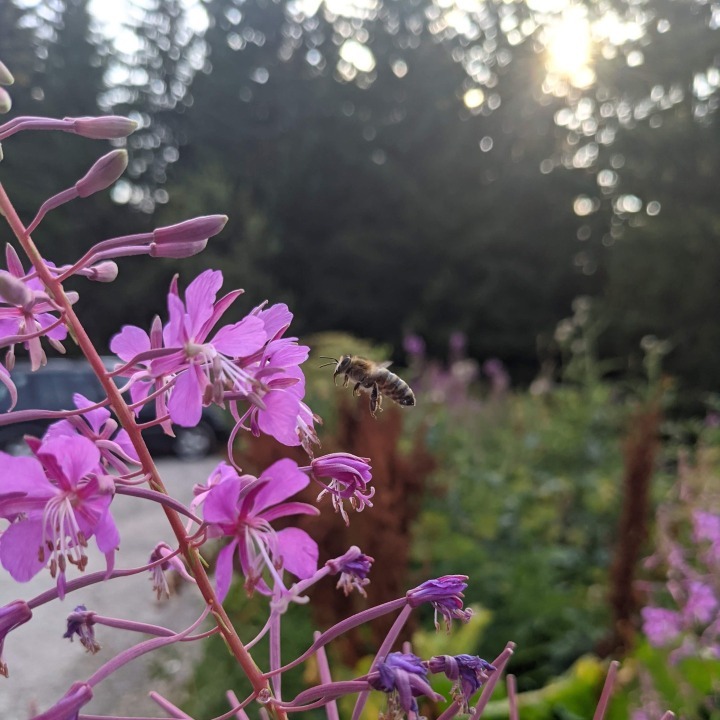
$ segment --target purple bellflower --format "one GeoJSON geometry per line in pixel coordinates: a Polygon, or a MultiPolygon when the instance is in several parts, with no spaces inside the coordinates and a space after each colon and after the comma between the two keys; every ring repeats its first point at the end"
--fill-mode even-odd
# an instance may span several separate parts
{"type": "MultiPolygon", "coordinates": [[[[112,438],[119,425],[112,417],[109,410],[105,408],[96,408],[79,415],[71,416],[64,420],[59,421],[50,425],[43,438],[45,442],[55,438],[80,435],[86,437],[93,442],[100,451],[101,461],[104,466],[113,468],[122,474],[129,473],[127,463],[139,464],[137,453],[129,438],[127,431],[122,429],[112,438]]],[[[77,393],[73,395],[74,404],[79,409],[92,407],[93,403],[81,394],[77,393]]]]}
{"type": "Polygon", "coordinates": [[[427,669],[419,657],[411,653],[392,652],[374,668],[376,669],[368,675],[368,682],[371,687],[388,694],[388,718],[399,718],[403,716],[403,711],[412,719],[417,717],[418,711],[417,697],[426,696],[436,701],[443,700],[442,696],[433,691],[427,680],[427,669]]]}
{"type": "Polygon", "coordinates": [[[90,440],[80,436],[51,439],[39,448],[36,458],[13,457],[0,452],[5,474],[0,496],[0,517],[10,520],[11,524],[0,537],[0,563],[17,582],[27,582],[49,564],[52,577],[57,577],[59,596],[64,598],[65,572],[68,561],[83,571],[87,563],[86,549],[88,540],[94,535],[99,549],[105,554],[109,571],[113,564],[114,552],[119,543],[119,536],[109,509],[114,489],[113,479],[103,473],[100,466],[100,452],[90,440]]]}
{"type": "Polygon", "coordinates": [[[227,478],[210,489],[203,504],[204,520],[210,524],[208,537],[228,536],[233,540],[219,552],[216,568],[217,593],[224,600],[230,587],[234,556],[237,551],[241,569],[246,579],[246,589],[251,593],[256,587],[262,594],[270,594],[270,590],[262,576],[264,569],[268,569],[277,579],[277,569],[282,568],[301,579],[310,578],[317,569],[318,546],[305,531],[290,527],[276,532],[270,524],[273,520],[291,515],[301,514],[318,515],[318,510],[313,506],[299,502],[283,502],[308,485],[309,480],[293,460],[283,459],[273,464],[257,479],[248,476],[227,478]]]}

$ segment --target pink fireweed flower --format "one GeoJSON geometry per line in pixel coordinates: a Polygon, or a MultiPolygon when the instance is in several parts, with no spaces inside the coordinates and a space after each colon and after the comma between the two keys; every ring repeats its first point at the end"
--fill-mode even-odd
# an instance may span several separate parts
{"type": "Polygon", "coordinates": [[[386,716],[391,718],[402,717],[401,710],[413,717],[417,717],[419,710],[416,698],[420,696],[425,696],[436,701],[443,700],[442,696],[436,693],[429,684],[427,678],[428,671],[419,657],[411,653],[392,652],[377,665],[375,669],[368,675],[368,684],[373,688],[388,694],[388,712],[386,716]]]}
{"type": "Polygon", "coordinates": [[[478,656],[473,656],[465,654],[454,656],[445,655],[432,657],[427,663],[428,670],[433,674],[444,673],[447,678],[454,681],[453,696],[463,712],[468,712],[468,703],[471,696],[489,679],[489,675],[496,670],[494,666],[478,656]]]}
{"type": "MultiPolygon", "coordinates": [[[[127,364],[133,363],[132,368],[120,374],[130,379],[130,396],[133,402],[138,405],[135,409],[136,416],[140,412],[142,403],[150,393],[161,390],[171,378],[163,375],[154,376],[151,370],[151,357],[162,352],[162,322],[157,315],[152,322],[149,334],[137,326],[124,326],[120,332],[112,338],[109,349],[127,364]],[[142,360],[136,360],[140,356],[147,356],[142,360]]],[[[168,416],[166,392],[160,392],[155,398],[155,412],[159,419],[168,416]]],[[[168,435],[173,435],[171,422],[167,420],[160,425],[168,435]]]]}
{"type": "Polygon", "coordinates": [[[228,536],[233,540],[219,552],[216,568],[217,591],[221,601],[227,594],[232,577],[233,557],[237,551],[241,569],[246,579],[246,589],[250,593],[256,588],[265,595],[271,592],[262,575],[266,568],[278,580],[277,570],[281,568],[302,579],[310,578],[317,569],[318,546],[305,531],[290,527],[276,532],[269,523],[279,518],[299,514],[318,515],[316,507],[300,502],[283,502],[307,486],[310,480],[291,459],[283,459],[273,464],[256,480],[238,476],[228,478],[211,488],[203,504],[204,519],[209,524],[208,537],[228,536]]]}
{"type": "Polygon", "coordinates": [[[184,579],[189,582],[195,583],[195,580],[187,571],[183,561],[172,549],[168,544],[161,542],[156,545],[150,557],[149,562],[153,563],[164,558],[168,558],[163,562],[159,563],[150,569],[153,586],[158,601],[164,596],[170,598],[170,588],[166,577],[166,573],[171,570],[176,572],[184,579]]]}
{"type": "MultiPolygon", "coordinates": [[[[214,468],[205,484],[198,483],[193,486],[193,499],[190,506],[194,510],[203,503],[211,489],[227,479],[238,477],[238,471],[229,463],[222,461],[214,468]]],[[[239,476],[245,482],[250,482],[256,478],[249,475],[239,476]]]]}
{"type": "Polygon", "coordinates": [[[704,542],[709,542],[709,547],[707,551],[707,562],[711,563],[720,563],[720,515],[715,513],[696,510],[692,513],[693,529],[693,534],[696,543],[700,544],[704,542]]]}
{"type": "Polygon", "coordinates": [[[349,500],[351,507],[360,513],[366,506],[372,507],[371,499],[376,490],[367,486],[372,481],[370,458],[363,458],[347,453],[332,453],[312,460],[310,468],[302,468],[310,471],[316,479],[321,477],[330,478],[330,482],[325,487],[318,496],[319,501],[326,493],[331,495],[334,509],[341,514],[347,525],[349,520],[343,504],[343,500],[349,500]]]}
{"type": "Polygon", "coordinates": [[[682,631],[682,619],[679,613],[674,611],[661,608],[651,607],[645,607],[641,611],[643,626],[643,631],[651,645],[658,647],[664,647],[675,641],[682,631]]]}
{"type": "MultiPolygon", "coordinates": [[[[215,299],[223,280],[221,272],[209,270],[200,274],[187,288],[184,301],[178,296],[174,282],[168,297],[169,322],[163,328],[163,347],[170,352],[149,362],[149,376],[153,379],[163,376],[175,379],[167,406],[172,421],[180,426],[193,427],[201,420],[202,407],[213,401],[221,402],[225,391],[231,389],[248,394],[255,385],[254,378],[235,363],[233,359],[254,354],[264,346],[267,338],[263,323],[259,318],[249,316],[237,323],[223,327],[208,341],[208,336],[222,315],[239,293],[231,293],[216,303],[215,299]]],[[[126,326],[120,336],[114,337],[110,347],[124,359],[149,349],[145,333],[138,328],[126,326]]]]}
{"type": "MultiPolygon", "coordinates": [[[[118,428],[117,420],[112,419],[110,411],[105,408],[95,408],[86,412],[82,415],[74,415],[50,425],[44,436],[44,441],[60,437],[84,436],[93,442],[100,451],[101,461],[104,466],[114,468],[121,474],[127,474],[129,470],[126,463],[140,464],[137,453],[129,438],[127,431],[122,429],[113,437],[118,428]]],[[[93,403],[81,394],[77,393],[73,395],[74,405],[79,409],[92,407],[93,403]]]]}
{"type": "Polygon", "coordinates": [[[63,636],[72,642],[76,635],[87,652],[91,654],[97,653],[101,648],[95,638],[93,617],[94,613],[87,610],[87,607],[79,604],[67,618],[67,628],[63,636]]]}
{"type": "MultiPolygon", "coordinates": [[[[41,345],[41,336],[46,336],[55,349],[64,354],[64,349],[60,342],[67,337],[67,330],[62,323],[58,324],[59,308],[47,294],[43,285],[36,277],[25,281],[25,272],[17,254],[11,245],[6,245],[6,254],[8,271],[0,271],[0,298],[3,302],[0,306],[0,338],[17,337],[19,342],[23,335],[34,335],[24,342],[29,355],[33,372],[46,363],[46,357],[41,345]]],[[[77,293],[66,293],[70,302],[77,302],[77,293]]],[[[9,351],[13,352],[14,342],[9,351]]],[[[49,262],[48,267],[54,267],[49,262]]]]}
{"type": "Polygon", "coordinates": [[[23,601],[20,600],[12,602],[5,606],[0,608],[0,676],[9,677],[8,667],[3,658],[3,648],[5,639],[10,632],[28,621],[32,616],[32,612],[29,606],[23,601]]]}
{"type": "Polygon", "coordinates": [[[461,575],[449,575],[424,582],[419,586],[408,591],[406,595],[409,605],[414,608],[426,602],[430,602],[435,609],[435,627],[438,628],[438,612],[445,618],[446,627],[449,631],[452,619],[458,619],[464,622],[468,621],[472,615],[472,609],[463,609],[463,592],[467,586],[467,576],[461,575]]]}
{"type": "Polygon", "coordinates": [[[690,624],[699,623],[704,625],[708,623],[716,617],[718,608],[718,600],[712,587],[704,582],[698,580],[694,580],[689,582],[687,589],[687,599],[685,605],[682,610],[682,614],[690,624]]]}
{"type": "Polygon", "coordinates": [[[309,347],[297,344],[297,338],[282,337],[291,323],[293,316],[285,304],[277,304],[266,308],[263,303],[249,314],[263,320],[268,341],[262,352],[243,360],[243,366],[247,369],[253,369],[257,379],[262,381],[261,387],[246,398],[254,405],[243,417],[236,416],[240,424],[257,436],[262,432],[289,446],[302,445],[308,454],[312,457],[312,446],[320,444],[313,424],[322,422],[303,401],[305,393],[305,378],[299,366],[308,359],[309,347]]]}
{"type": "Polygon", "coordinates": [[[69,561],[83,571],[87,563],[86,549],[88,540],[94,535],[99,548],[106,556],[108,570],[112,569],[114,552],[119,543],[118,533],[109,510],[114,488],[113,480],[101,471],[99,450],[92,442],[81,436],[52,439],[40,446],[36,458],[13,457],[0,452],[4,473],[3,485],[0,489],[0,516],[12,522],[0,537],[0,563],[17,582],[27,582],[49,564],[52,577],[56,577],[60,598],[64,596],[66,566],[69,561]]]}
{"type": "Polygon", "coordinates": [[[367,597],[365,586],[370,583],[368,576],[375,558],[366,555],[356,546],[351,546],[344,555],[327,561],[326,565],[333,574],[340,574],[336,589],[342,589],[347,597],[354,588],[363,596],[367,597]]]}

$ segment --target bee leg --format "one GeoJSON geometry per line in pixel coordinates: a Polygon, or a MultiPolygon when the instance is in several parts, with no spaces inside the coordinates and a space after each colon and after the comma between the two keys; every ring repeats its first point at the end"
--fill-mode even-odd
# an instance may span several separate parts
{"type": "Polygon", "coordinates": [[[357,383],[356,383],[353,389],[353,396],[360,396],[360,389],[363,383],[359,382],[357,383]]]}
{"type": "Polygon", "coordinates": [[[349,375],[345,374],[343,384],[343,388],[345,388],[348,386],[349,382],[349,375]]]}
{"type": "Polygon", "coordinates": [[[377,384],[374,384],[372,388],[370,400],[370,411],[373,418],[377,417],[376,416],[376,412],[379,406],[379,397],[380,397],[377,384]]]}

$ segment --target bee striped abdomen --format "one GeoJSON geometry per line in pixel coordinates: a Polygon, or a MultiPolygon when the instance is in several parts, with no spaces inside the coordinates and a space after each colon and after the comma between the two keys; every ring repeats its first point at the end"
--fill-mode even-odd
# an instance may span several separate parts
{"type": "Polygon", "coordinates": [[[413,406],[415,402],[414,394],[408,384],[397,375],[389,371],[385,370],[386,376],[378,379],[379,390],[387,397],[400,405],[409,406],[413,406]]]}

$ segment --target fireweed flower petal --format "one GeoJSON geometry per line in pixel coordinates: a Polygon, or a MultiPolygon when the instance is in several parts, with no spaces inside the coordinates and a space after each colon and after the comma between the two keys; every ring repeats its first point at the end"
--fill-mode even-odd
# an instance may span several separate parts
{"type": "Polygon", "coordinates": [[[289,327],[293,319],[293,315],[286,304],[280,303],[265,309],[260,306],[254,309],[252,314],[256,315],[263,321],[267,335],[269,339],[275,339],[281,336],[289,327]]]}
{"type": "Polygon", "coordinates": [[[223,602],[226,597],[232,582],[233,566],[233,559],[235,552],[238,547],[238,540],[233,540],[230,544],[224,547],[218,554],[215,570],[216,590],[219,602],[223,602]]]}
{"type": "Polygon", "coordinates": [[[139,327],[126,325],[111,339],[110,346],[110,350],[124,361],[129,362],[137,355],[150,349],[151,347],[149,335],[139,327]]]}
{"type": "Polygon", "coordinates": [[[432,657],[427,663],[428,669],[434,674],[442,672],[451,680],[455,681],[453,692],[453,697],[460,705],[464,713],[468,711],[468,702],[470,698],[489,678],[489,674],[495,671],[495,667],[480,657],[464,654],[454,656],[445,655],[432,657]]]}
{"type": "Polygon", "coordinates": [[[472,615],[472,609],[463,609],[463,592],[467,586],[467,576],[461,575],[449,575],[424,582],[419,586],[407,592],[406,597],[410,606],[414,608],[425,602],[430,602],[435,609],[435,627],[438,628],[438,612],[445,618],[446,628],[449,630],[452,619],[458,619],[464,622],[468,621],[472,615]]]}
{"type": "Polygon", "coordinates": [[[418,713],[417,697],[426,696],[435,701],[442,700],[442,696],[433,691],[427,680],[427,670],[419,657],[411,653],[394,652],[389,654],[384,661],[378,663],[375,670],[368,675],[368,684],[375,689],[388,694],[388,717],[398,717],[400,708],[406,713],[418,713]]]}
{"type": "Polygon", "coordinates": [[[306,532],[298,528],[289,527],[277,532],[277,554],[283,568],[300,579],[306,579],[312,576],[317,569],[319,553],[318,545],[306,532]]]}
{"type": "Polygon", "coordinates": [[[38,550],[42,548],[43,526],[41,519],[27,519],[10,525],[0,537],[0,563],[17,582],[28,582],[46,566],[47,562],[44,552],[39,554],[38,550]]]}
{"type": "Polygon", "coordinates": [[[181,374],[176,381],[168,403],[170,416],[174,423],[183,427],[194,427],[201,421],[203,402],[203,391],[208,382],[198,364],[192,364],[187,371],[181,374]]]}
{"type": "Polygon", "coordinates": [[[3,657],[3,648],[5,639],[10,632],[28,621],[32,616],[32,612],[29,606],[23,601],[18,600],[10,603],[0,609],[0,676],[9,677],[8,667],[3,657]]]}
{"type": "Polygon", "coordinates": [[[291,392],[283,390],[273,390],[262,397],[264,408],[256,408],[256,424],[253,429],[257,431],[253,433],[258,435],[260,431],[274,438],[286,446],[296,446],[301,444],[297,429],[297,421],[301,406],[301,400],[291,392]]]}
{"type": "Polygon", "coordinates": [[[309,483],[309,479],[299,468],[295,461],[285,458],[274,463],[261,474],[260,479],[266,481],[254,497],[253,510],[261,511],[279,503],[304,489],[309,483]]]}
{"type": "Polygon", "coordinates": [[[260,349],[266,342],[266,334],[263,323],[259,319],[249,316],[239,322],[222,328],[218,332],[214,337],[213,344],[218,351],[230,357],[241,357],[250,355],[260,349]]]}

